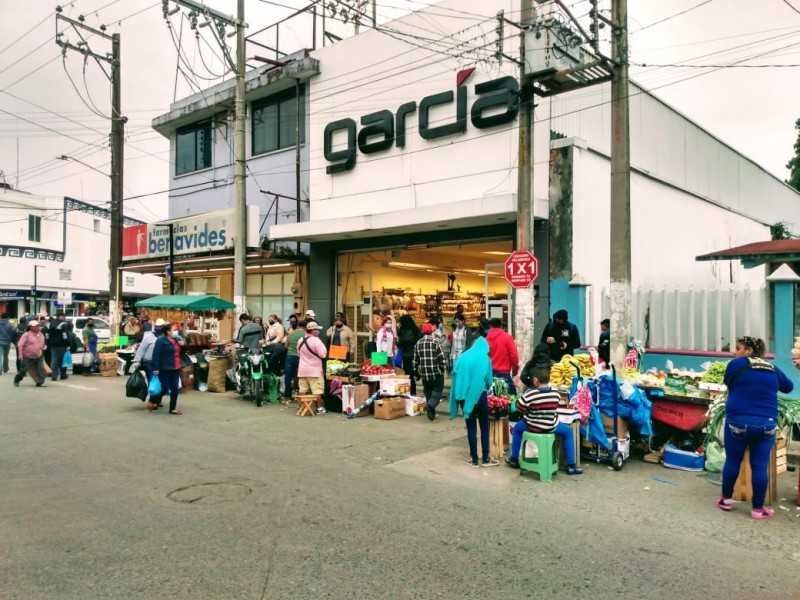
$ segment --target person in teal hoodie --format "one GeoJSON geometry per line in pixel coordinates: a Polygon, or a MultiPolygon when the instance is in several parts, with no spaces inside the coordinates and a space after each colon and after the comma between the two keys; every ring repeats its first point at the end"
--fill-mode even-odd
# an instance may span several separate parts
{"type": "Polygon", "coordinates": [[[457,417],[459,405],[462,409],[467,427],[467,434],[471,457],[469,464],[476,468],[480,468],[477,451],[477,424],[480,424],[481,433],[482,465],[486,467],[498,466],[499,462],[489,456],[489,428],[487,392],[492,389],[493,379],[491,361],[489,355],[489,346],[485,338],[489,328],[489,321],[483,316],[479,322],[479,336],[468,350],[462,353],[456,361],[451,374],[450,396],[449,401],[451,420],[457,417]]]}

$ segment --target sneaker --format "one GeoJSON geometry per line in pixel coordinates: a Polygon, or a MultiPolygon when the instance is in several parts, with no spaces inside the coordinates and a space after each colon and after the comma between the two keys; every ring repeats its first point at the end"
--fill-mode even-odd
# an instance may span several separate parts
{"type": "Polygon", "coordinates": [[[38,383],[37,382],[36,387],[44,388],[49,387],[44,383],[38,383]]]}
{"type": "Polygon", "coordinates": [[[435,421],[435,409],[427,405],[426,410],[427,418],[431,421],[435,421]]]}
{"type": "Polygon", "coordinates": [[[751,510],[751,514],[750,515],[752,519],[760,520],[769,518],[774,516],[774,511],[769,508],[765,507],[761,509],[755,509],[751,510]]]}
{"type": "Polygon", "coordinates": [[[732,500],[728,499],[727,501],[724,497],[720,497],[715,503],[716,506],[722,510],[727,511],[731,511],[733,508],[732,504],[727,503],[729,502],[732,503],[732,500]]]}
{"type": "Polygon", "coordinates": [[[518,459],[510,458],[512,457],[507,457],[504,462],[508,467],[516,469],[519,469],[520,465],[518,459]]]}
{"type": "Polygon", "coordinates": [[[320,407],[316,409],[316,414],[324,414],[328,412],[324,407],[320,407]]]}
{"type": "Polygon", "coordinates": [[[566,469],[566,474],[569,475],[579,475],[583,473],[583,469],[579,467],[572,465],[574,466],[567,466],[566,469]]]}
{"type": "Polygon", "coordinates": [[[480,464],[476,461],[468,460],[467,463],[468,464],[474,468],[480,468],[480,464]]]}
{"type": "Polygon", "coordinates": [[[487,459],[489,460],[484,460],[482,464],[483,467],[492,467],[497,466],[501,463],[497,460],[492,458],[487,459]]]}

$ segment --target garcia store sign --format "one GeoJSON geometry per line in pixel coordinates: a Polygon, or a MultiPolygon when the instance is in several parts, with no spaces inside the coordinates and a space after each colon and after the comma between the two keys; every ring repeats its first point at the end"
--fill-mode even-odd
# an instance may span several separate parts
{"type": "Polygon", "coordinates": [[[431,140],[466,132],[468,118],[474,128],[489,129],[513,122],[518,115],[519,103],[519,84],[515,78],[508,76],[474,85],[475,98],[468,112],[468,90],[464,82],[476,69],[472,68],[458,73],[456,91],[447,91],[424,97],[418,104],[414,101],[401,104],[393,114],[390,110],[382,110],[360,117],[361,130],[352,118],[341,119],[330,123],[324,128],[324,157],[330,163],[325,170],[329,175],[352,170],[356,166],[357,150],[364,154],[378,153],[392,147],[403,148],[406,144],[406,121],[409,116],[418,113],[418,127],[420,138],[431,140]],[[449,123],[433,125],[432,112],[445,109],[455,101],[455,119],[449,123]],[[334,137],[346,136],[346,147],[334,150],[334,137]]]}
{"type": "MultiPolygon", "coordinates": [[[[123,228],[122,245],[123,260],[170,257],[170,225],[172,230],[172,255],[176,256],[213,253],[233,248],[235,233],[235,209],[226,209],[178,219],[154,223],[136,225],[123,228]]],[[[247,247],[259,247],[259,215],[257,206],[247,205],[247,247]]]]}

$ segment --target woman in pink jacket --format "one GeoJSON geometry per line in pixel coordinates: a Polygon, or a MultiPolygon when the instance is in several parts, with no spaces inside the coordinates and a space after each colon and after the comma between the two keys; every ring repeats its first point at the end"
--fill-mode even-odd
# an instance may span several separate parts
{"type": "Polygon", "coordinates": [[[317,414],[323,414],[327,412],[322,403],[322,396],[324,392],[324,370],[323,361],[327,356],[327,351],[325,345],[318,337],[320,329],[319,324],[314,321],[307,321],[306,328],[307,334],[297,341],[297,351],[299,359],[298,374],[298,379],[300,394],[311,394],[315,396],[317,414]]]}
{"type": "Polygon", "coordinates": [[[45,378],[43,352],[47,347],[44,335],[40,331],[39,321],[33,320],[27,325],[27,331],[23,334],[18,342],[18,352],[22,360],[21,368],[14,378],[14,384],[17,388],[20,382],[32,367],[36,367],[36,387],[48,387],[44,384],[45,378]]]}

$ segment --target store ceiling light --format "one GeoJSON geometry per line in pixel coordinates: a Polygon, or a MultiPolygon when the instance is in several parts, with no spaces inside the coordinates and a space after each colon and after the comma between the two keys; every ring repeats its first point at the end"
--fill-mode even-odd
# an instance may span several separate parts
{"type": "Polygon", "coordinates": [[[433,270],[440,269],[443,267],[438,267],[433,265],[412,263],[391,261],[386,263],[385,262],[386,266],[394,268],[416,269],[433,270]]]}
{"type": "Polygon", "coordinates": [[[272,268],[280,268],[292,266],[292,263],[278,263],[274,264],[252,265],[247,265],[246,269],[272,268]]]}
{"type": "Polygon", "coordinates": [[[501,256],[508,256],[510,253],[506,251],[485,251],[481,253],[483,254],[501,256]]]}

